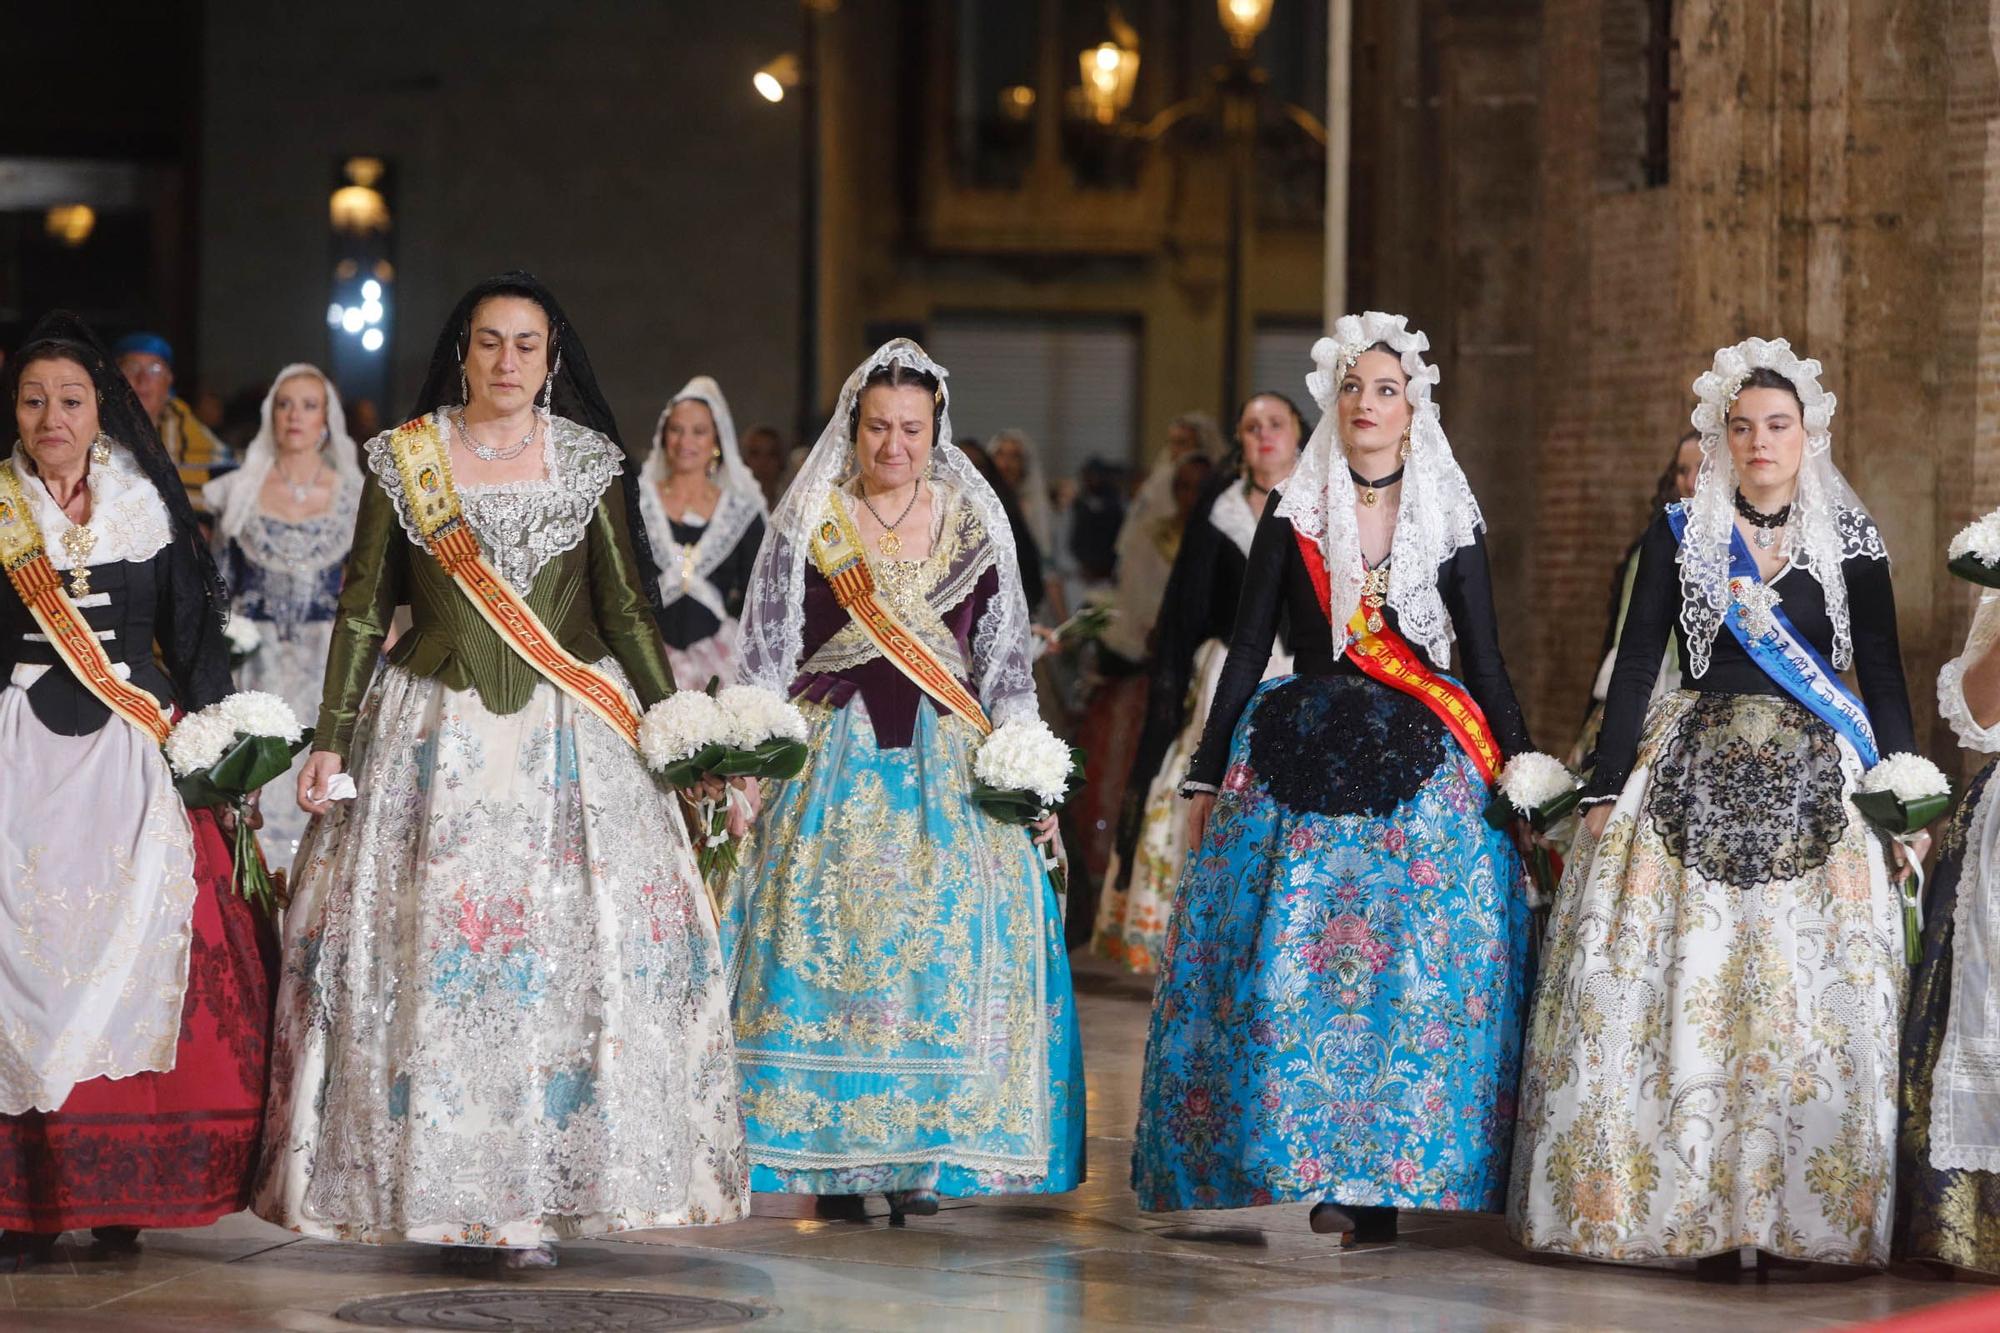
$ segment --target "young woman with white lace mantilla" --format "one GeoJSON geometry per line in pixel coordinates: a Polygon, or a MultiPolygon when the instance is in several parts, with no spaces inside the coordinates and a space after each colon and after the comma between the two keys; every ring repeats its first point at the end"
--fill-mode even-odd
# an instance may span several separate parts
{"type": "Polygon", "coordinates": [[[1480,510],[1442,429],[1424,337],[1396,314],[1345,315],[1315,347],[1309,386],[1324,415],[1298,467],[1256,527],[1242,602],[1201,744],[1187,772],[1189,859],[1176,896],[1149,1032],[1132,1174],[1141,1207],[1151,1212],[1312,1202],[1312,1230],[1365,1242],[1394,1238],[1397,1208],[1491,1211],[1504,1199],[1525,986],[1528,914],[1522,863],[1508,834],[1484,818],[1502,761],[1532,748],[1501,655],[1480,510]],[[1282,618],[1289,618],[1298,673],[1259,684],[1282,618]],[[1463,660],[1463,683],[1446,674],[1455,640],[1463,660]]]}
{"type": "Polygon", "coordinates": [[[479,283],[447,319],[410,421],[364,446],[369,472],[329,661],[313,756],[299,778],[299,802],[317,816],[301,848],[289,912],[258,1213],[308,1236],[500,1249],[516,1267],[553,1263],[550,1241],[608,1231],[736,1220],[747,1212],[746,1165],[718,937],[675,796],[651,775],[637,751],[637,709],[673,692],[648,591],[657,583],[624,452],[577,333],[539,281],[518,272],[479,283]],[[413,622],[379,667],[376,655],[399,605],[413,622]]]}
{"type": "Polygon", "coordinates": [[[1035,716],[1029,620],[1012,533],[995,492],[952,441],[946,373],[915,344],[899,338],[881,348],[848,377],[828,426],[777,509],[753,574],[743,636],[743,679],[796,700],[808,718],[810,759],[797,778],[771,786],[728,889],[724,923],[754,1189],[819,1195],[828,1215],[859,1217],[863,1194],[885,1192],[894,1216],[935,1212],[940,1197],[1069,1191],[1083,1178],[1084,1082],[1060,906],[1029,830],[997,821],[973,803],[972,759],[988,727],[1035,716]]]}
{"type": "Polygon", "coordinates": [[[733,417],[717,382],[709,376],[696,376],[669,401],[654,429],[653,448],[640,475],[640,498],[647,534],[660,566],[661,625],[669,662],[680,688],[703,689],[712,678],[728,684],[736,675],[736,644],[750,569],[762,540],[767,515],[762,491],[740,456],[733,417]]]}
{"type": "MultiPolygon", "coordinates": [[[[239,689],[269,692],[284,699],[300,719],[316,718],[340,590],[364,483],[338,395],[322,371],[310,364],[296,363],[281,369],[262,402],[260,430],[246,448],[242,467],[206,484],[202,497],[215,521],[213,538],[218,563],[231,592],[232,611],[255,628],[258,646],[233,671],[239,689]]],[[[293,798],[297,775],[308,758],[302,752],[288,778],[272,784],[271,798],[262,802],[262,842],[275,863],[289,866],[309,818],[293,798]]]]}
{"type": "Polygon", "coordinates": [[[1888,1258],[1896,1119],[1897,1043],[1906,971],[1892,857],[1849,798],[1879,756],[1914,749],[1887,555],[1877,528],[1832,461],[1830,423],[1836,405],[1815,361],[1798,358],[1784,340],[1752,339],[1721,350],[1694,386],[1703,456],[1693,498],[1667,508],[1646,535],[1616,661],[1581,831],[1553,909],[1529,1031],[1508,1221],[1518,1241],[1534,1249],[1614,1262],[1702,1259],[1721,1276],[1748,1248],[1795,1260],[1880,1265],[1888,1258]],[[1681,689],[1649,702],[1670,634],[1686,667],[1681,689]],[[1858,699],[1837,674],[1853,667],[1858,699]]]}
{"type": "MultiPolygon", "coordinates": [[[[1125,788],[1113,861],[1105,876],[1092,942],[1095,951],[1141,974],[1158,971],[1175,891],[1187,852],[1186,805],[1178,789],[1202,734],[1238,611],[1253,534],[1275,488],[1284,484],[1298,462],[1307,427],[1296,405],[1283,394],[1267,390],[1251,397],[1239,412],[1236,435],[1241,465],[1205,492],[1188,521],[1169,576],[1154,629],[1154,653],[1145,724],[1125,788]]],[[[1288,638],[1282,625],[1263,671],[1267,680],[1291,671],[1288,638]]]]}

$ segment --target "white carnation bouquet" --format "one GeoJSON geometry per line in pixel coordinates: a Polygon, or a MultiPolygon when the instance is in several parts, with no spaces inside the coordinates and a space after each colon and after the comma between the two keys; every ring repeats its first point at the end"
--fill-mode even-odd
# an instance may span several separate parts
{"type": "MultiPolygon", "coordinates": [[[[982,811],[1006,824],[1027,825],[1037,823],[1061,805],[1082,779],[1083,754],[1054,734],[1039,717],[1020,717],[1002,724],[986,737],[973,757],[974,787],[971,798],[982,811]]],[[[1066,875],[1059,860],[1044,852],[1044,864],[1048,867],[1058,896],[1066,892],[1066,875]]]]}
{"type": "MultiPolygon", "coordinates": [[[[1929,759],[1913,753],[1901,752],[1884,757],[1864,774],[1852,799],[1866,820],[1891,839],[1906,842],[1945,812],[1953,796],[1945,774],[1929,759]]],[[[1914,968],[1920,959],[1920,913],[1921,869],[1912,861],[1912,871],[1899,885],[1903,908],[1906,962],[1914,968]]]]}
{"type": "Polygon", "coordinates": [[[1953,538],[1948,547],[1948,567],[1953,574],[1984,587],[2000,587],[2000,509],[1975,520],[1953,538]]]}
{"type": "MultiPolygon", "coordinates": [[[[641,721],[640,746],[644,759],[666,782],[685,793],[708,776],[786,780],[796,776],[805,765],[808,727],[798,707],[767,689],[742,684],[719,689],[713,678],[707,691],[680,690],[651,707],[641,721]]],[[[698,862],[705,881],[712,886],[735,867],[737,849],[728,832],[728,813],[725,801],[689,798],[697,811],[699,830],[698,862]]],[[[731,789],[728,801],[742,801],[741,793],[731,789]]]]}
{"type": "Polygon", "coordinates": [[[312,741],[312,730],[303,727],[287,702],[275,694],[245,690],[183,717],[170,732],[163,746],[180,795],[188,809],[227,808],[235,811],[232,886],[248,900],[275,913],[279,894],[255,841],[249,801],[264,785],[288,771],[294,757],[312,741]]]}
{"type": "Polygon", "coordinates": [[[239,665],[257,652],[262,647],[262,635],[256,624],[246,616],[232,612],[227,619],[224,630],[231,665],[239,665]]]}
{"type": "MultiPolygon", "coordinates": [[[[1489,823],[1497,829],[1514,817],[1525,819],[1536,833],[1545,835],[1577,806],[1582,790],[1581,780],[1556,758],[1540,752],[1527,752],[1513,756],[1504,766],[1485,814],[1489,823]]],[[[1537,840],[1529,847],[1534,906],[1550,901],[1561,870],[1549,848],[1537,840]]]]}

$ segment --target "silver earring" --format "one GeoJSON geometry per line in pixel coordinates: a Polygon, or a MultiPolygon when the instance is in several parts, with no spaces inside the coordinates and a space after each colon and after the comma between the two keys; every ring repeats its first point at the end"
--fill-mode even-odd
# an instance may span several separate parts
{"type": "Polygon", "coordinates": [[[108,437],[100,430],[89,449],[90,462],[97,465],[107,465],[111,459],[110,442],[108,437]]]}
{"type": "Polygon", "coordinates": [[[469,404],[469,380],[466,372],[462,365],[461,370],[461,405],[469,404]]]}
{"type": "Polygon", "coordinates": [[[547,414],[551,411],[554,382],[561,369],[562,357],[560,347],[557,354],[542,391],[540,407],[543,414],[547,414]]]}

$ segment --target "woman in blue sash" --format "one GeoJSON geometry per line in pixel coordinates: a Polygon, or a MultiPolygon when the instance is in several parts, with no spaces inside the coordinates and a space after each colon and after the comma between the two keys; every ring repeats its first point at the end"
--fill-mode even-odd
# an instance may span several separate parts
{"type": "Polygon", "coordinates": [[[1187,782],[1190,856],[1176,896],[1150,1028],[1132,1173],[1141,1208],[1154,1212],[1313,1201],[1312,1229],[1365,1241],[1393,1238],[1396,1209],[1495,1210],[1504,1198],[1520,1040],[1528,918],[1521,863],[1507,835],[1482,818],[1502,756],[1531,748],[1499,648],[1479,506],[1452,455],[1430,392],[1439,375],[1421,358],[1428,341],[1396,315],[1345,316],[1315,347],[1309,386],[1325,415],[1282,494],[1274,493],[1255,534],[1228,656],[1187,782]],[[1282,615],[1288,615],[1298,672],[1258,686],[1282,615]],[[1442,674],[1455,638],[1464,658],[1464,684],[1442,674]]]}
{"type": "Polygon", "coordinates": [[[744,678],[797,701],[810,726],[808,763],[798,777],[772,786],[726,891],[723,929],[754,1190],[820,1195],[823,1215],[859,1219],[865,1194],[887,1193],[892,1219],[935,1213],[942,1197],[1071,1191],[1083,1178],[1084,1081],[1061,909],[1029,831],[1000,822],[974,806],[972,759],[987,726],[1036,716],[1028,610],[1012,533],[996,493],[952,440],[946,373],[913,342],[893,339],[849,376],[828,426],[776,510],[751,575],[740,644],[744,678]]]}
{"type": "Polygon", "coordinates": [[[1887,753],[1914,749],[1886,551],[1876,527],[1831,460],[1832,396],[1786,342],[1754,339],[1722,350],[1694,386],[1704,456],[1693,499],[1668,508],[1645,537],[1578,841],[1557,899],[1530,1026],[1509,1216],[1515,1237],[1531,1248],[1615,1262],[1709,1259],[1708,1270],[1734,1270],[1745,1248],[1798,1260],[1879,1265],[1887,1260],[1896,1122],[1897,1042],[1905,969],[1891,857],[1848,799],[1865,771],[1887,753]],[[1687,667],[1684,687],[1647,705],[1670,633],[1687,667]],[[1861,687],[1858,699],[1835,674],[1852,667],[1861,687]]]}

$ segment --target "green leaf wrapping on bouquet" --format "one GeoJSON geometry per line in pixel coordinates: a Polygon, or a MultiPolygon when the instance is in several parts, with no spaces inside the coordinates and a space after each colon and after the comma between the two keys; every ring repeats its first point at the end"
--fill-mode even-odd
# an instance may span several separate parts
{"type": "Polygon", "coordinates": [[[1044,808],[1039,797],[1033,792],[1017,789],[1000,789],[980,782],[974,786],[971,796],[974,803],[981,811],[1003,823],[1023,825],[1031,824],[1040,819],[1044,808]]]}
{"type": "Polygon", "coordinates": [[[208,769],[176,779],[175,788],[189,809],[208,809],[229,805],[258,791],[269,782],[287,772],[294,757],[311,744],[314,732],[308,727],[297,742],[287,742],[281,738],[268,736],[241,736],[225,755],[208,769]]]}
{"type": "Polygon", "coordinates": [[[766,780],[790,780],[801,772],[808,756],[807,746],[802,742],[781,737],[774,738],[751,750],[730,749],[717,756],[712,772],[724,777],[748,776],[766,780]]]}
{"type": "Polygon", "coordinates": [[[1851,799],[1867,821],[1892,837],[1915,832],[1927,826],[1945,812],[1952,800],[1950,792],[1921,798],[1907,805],[1891,791],[1855,792],[1851,799]]]}
{"type": "Polygon", "coordinates": [[[1952,559],[1947,563],[1950,572],[1960,578],[1981,586],[2000,589],[2000,566],[1989,565],[1968,553],[1952,559]]]}
{"type": "Polygon", "coordinates": [[[717,765],[728,751],[726,747],[718,743],[704,747],[685,758],[668,765],[658,770],[660,778],[673,788],[682,789],[694,786],[702,780],[704,774],[715,770],[717,765]]]}
{"type": "Polygon", "coordinates": [[[236,804],[237,817],[232,846],[232,886],[250,905],[261,909],[267,917],[275,918],[279,912],[275,887],[256,840],[245,800],[236,804]]]}

